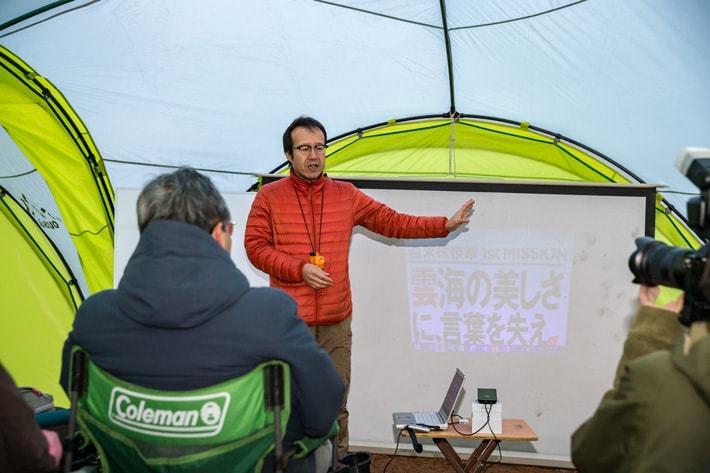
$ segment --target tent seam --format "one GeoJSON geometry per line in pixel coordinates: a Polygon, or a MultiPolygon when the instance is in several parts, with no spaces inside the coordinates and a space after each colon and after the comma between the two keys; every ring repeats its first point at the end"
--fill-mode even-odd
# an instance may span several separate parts
{"type": "Polygon", "coordinates": [[[453,31],[458,30],[480,28],[490,26],[494,26],[508,23],[520,21],[536,17],[541,16],[574,6],[587,1],[588,0],[578,0],[578,1],[565,5],[544,11],[529,15],[525,16],[501,21],[482,24],[465,26],[450,28],[449,31],[453,31]]]}
{"type": "Polygon", "coordinates": [[[315,2],[346,9],[381,17],[397,21],[413,24],[430,28],[438,29],[443,30],[443,27],[429,24],[392,16],[368,10],[362,9],[325,0],[312,0],[315,2]]]}
{"type": "MultiPolygon", "coordinates": [[[[76,7],[68,9],[47,17],[40,20],[4,34],[0,35],[0,39],[32,27],[70,12],[78,10],[98,2],[102,0],[92,0],[92,1],[76,7]]],[[[42,8],[32,11],[27,14],[9,21],[1,25],[0,26],[0,31],[13,26],[18,23],[49,10],[69,3],[74,0],[66,0],[62,1],[58,1],[51,5],[50,8],[42,8]]]]}
{"type": "Polygon", "coordinates": [[[36,168],[32,169],[32,170],[18,174],[12,175],[0,176],[0,179],[9,179],[26,176],[36,172],[38,172],[36,168]]]}

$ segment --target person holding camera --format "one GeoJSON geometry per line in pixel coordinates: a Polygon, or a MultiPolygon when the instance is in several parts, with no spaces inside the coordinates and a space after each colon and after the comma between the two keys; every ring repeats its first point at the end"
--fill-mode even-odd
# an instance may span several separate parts
{"type": "Polygon", "coordinates": [[[639,294],[640,307],[625,344],[613,389],[606,393],[594,415],[576,430],[572,437],[572,459],[579,472],[705,472],[710,471],[710,449],[707,444],[710,433],[710,326],[706,316],[691,321],[686,332],[678,322],[677,315],[684,303],[679,299],[661,308],[654,306],[660,288],[642,285],[639,294]]]}
{"type": "MultiPolygon", "coordinates": [[[[678,322],[678,314],[683,306],[683,293],[674,300],[665,304],[661,307],[656,303],[660,293],[660,286],[649,286],[642,283],[639,287],[638,302],[638,310],[634,317],[624,344],[623,352],[618,364],[613,385],[616,389],[627,365],[631,361],[658,350],[671,350],[676,340],[683,334],[683,327],[678,322]]],[[[613,394],[614,390],[609,390],[605,395],[605,399],[613,394]]]]}

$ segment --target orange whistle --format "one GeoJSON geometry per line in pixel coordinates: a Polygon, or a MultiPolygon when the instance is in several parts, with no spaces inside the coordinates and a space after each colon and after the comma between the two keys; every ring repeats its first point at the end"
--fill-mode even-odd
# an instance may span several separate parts
{"type": "Polygon", "coordinates": [[[322,269],[324,268],[325,263],[325,259],[323,256],[316,252],[317,253],[311,253],[309,256],[309,261],[310,263],[315,265],[322,269]]]}

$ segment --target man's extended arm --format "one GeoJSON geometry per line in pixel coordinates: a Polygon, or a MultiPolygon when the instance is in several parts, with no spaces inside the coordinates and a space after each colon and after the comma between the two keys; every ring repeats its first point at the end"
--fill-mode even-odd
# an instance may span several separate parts
{"type": "Polygon", "coordinates": [[[252,205],[246,224],[244,243],[248,258],[257,268],[274,277],[283,281],[294,282],[299,282],[303,280],[302,270],[306,262],[278,250],[274,247],[273,232],[269,205],[263,192],[258,192],[252,205]]]}
{"type": "Polygon", "coordinates": [[[426,217],[409,215],[397,212],[386,205],[373,199],[353,186],[354,216],[354,225],[362,225],[371,230],[382,235],[393,238],[428,238],[445,237],[450,233],[469,223],[470,218],[473,213],[474,199],[469,199],[450,217],[426,217]]]}
{"type": "Polygon", "coordinates": [[[386,205],[371,198],[353,186],[353,193],[354,225],[361,225],[376,233],[392,238],[425,238],[446,237],[449,233],[446,228],[447,217],[423,217],[410,215],[397,212],[386,205]]]}

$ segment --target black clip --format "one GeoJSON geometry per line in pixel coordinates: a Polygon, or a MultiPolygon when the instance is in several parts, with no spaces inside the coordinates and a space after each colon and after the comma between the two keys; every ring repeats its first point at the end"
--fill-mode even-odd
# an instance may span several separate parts
{"type": "Polygon", "coordinates": [[[407,427],[406,429],[410,438],[413,447],[416,453],[420,453],[423,451],[423,447],[419,442],[416,436],[415,430],[410,427],[407,427]]]}

